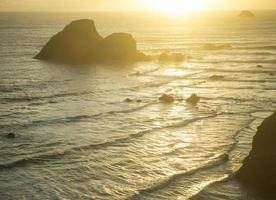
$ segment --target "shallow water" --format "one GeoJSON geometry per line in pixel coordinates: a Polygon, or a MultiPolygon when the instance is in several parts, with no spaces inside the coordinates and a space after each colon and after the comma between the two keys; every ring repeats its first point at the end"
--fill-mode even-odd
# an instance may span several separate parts
{"type": "Polygon", "coordinates": [[[0,199],[169,199],[237,199],[260,200],[264,198],[242,186],[234,179],[234,174],[251,148],[252,137],[261,121],[276,109],[276,37],[275,12],[257,12],[257,19],[238,19],[235,12],[226,13],[214,13],[203,16],[168,17],[148,14],[112,13],[0,13],[0,20],[0,128],[0,199]],[[139,63],[128,66],[112,66],[96,65],[87,67],[65,66],[52,64],[32,59],[49,38],[72,20],[81,18],[94,18],[101,35],[107,35],[113,32],[131,32],[137,40],[139,49],[149,54],[158,54],[164,52],[178,52],[192,56],[191,60],[180,63],[161,63],[157,62],[139,63]],[[233,48],[213,51],[202,48],[206,43],[216,43],[231,44],[233,48]],[[172,94],[180,100],[172,104],[161,104],[157,98],[164,93],[172,94]],[[194,106],[181,101],[196,92],[201,98],[200,104],[194,106]],[[6,133],[15,133],[17,138],[10,140],[5,138],[6,133]],[[224,75],[222,80],[210,80],[211,75],[224,75]],[[124,102],[125,98],[138,99],[143,101],[128,103],[124,102]],[[264,65],[257,69],[256,65],[264,65]]]}

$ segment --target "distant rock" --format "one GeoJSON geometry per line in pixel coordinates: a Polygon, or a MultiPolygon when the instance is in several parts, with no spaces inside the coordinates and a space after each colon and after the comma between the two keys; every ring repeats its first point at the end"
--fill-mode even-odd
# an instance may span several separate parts
{"type": "Polygon", "coordinates": [[[214,75],[210,76],[210,79],[213,80],[219,80],[224,79],[224,76],[220,75],[214,75]]]}
{"type": "Polygon", "coordinates": [[[214,44],[208,43],[210,44],[206,44],[202,47],[206,50],[219,50],[226,49],[230,49],[233,47],[229,44],[214,44]]]}
{"type": "Polygon", "coordinates": [[[258,131],[254,137],[253,142],[252,149],[248,157],[244,161],[243,165],[237,173],[237,178],[243,183],[251,187],[255,190],[263,191],[265,194],[270,195],[276,196],[276,111],[275,113],[263,121],[263,123],[258,127],[258,131]]]}
{"type": "Polygon", "coordinates": [[[129,98],[126,98],[124,101],[124,102],[129,103],[133,102],[133,100],[129,98]]]}
{"type": "Polygon", "coordinates": [[[189,98],[186,99],[186,102],[192,104],[196,104],[200,101],[200,97],[196,94],[192,94],[189,98]]]}
{"type": "Polygon", "coordinates": [[[14,133],[10,133],[5,136],[5,137],[9,139],[14,139],[15,138],[15,134],[14,133]]]}
{"type": "Polygon", "coordinates": [[[158,99],[162,102],[167,103],[173,103],[174,101],[174,97],[170,95],[166,94],[164,94],[158,99]]]}
{"type": "Polygon", "coordinates": [[[263,68],[263,66],[262,65],[258,65],[255,67],[259,68],[263,68]]]}
{"type": "Polygon", "coordinates": [[[136,54],[136,61],[150,61],[154,60],[154,56],[150,55],[147,55],[142,52],[138,51],[136,54]]]}
{"type": "Polygon", "coordinates": [[[140,103],[143,101],[140,99],[136,99],[136,100],[128,98],[127,97],[124,101],[124,102],[128,103],[137,102],[135,103],[140,103]]]}
{"type": "Polygon", "coordinates": [[[244,18],[252,18],[256,16],[252,13],[253,12],[246,10],[245,10],[241,11],[241,13],[237,16],[244,18]]]}
{"type": "Polygon", "coordinates": [[[75,21],[68,25],[60,32],[51,38],[35,58],[42,60],[67,64],[83,64],[105,62],[132,62],[149,59],[146,55],[138,51],[136,46],[136,42],[132,36],[132,35],[125,33],[114,33],[104,38],[97,32],[95,25],[93,21],[88,19],[84,19],[75,21]]]}

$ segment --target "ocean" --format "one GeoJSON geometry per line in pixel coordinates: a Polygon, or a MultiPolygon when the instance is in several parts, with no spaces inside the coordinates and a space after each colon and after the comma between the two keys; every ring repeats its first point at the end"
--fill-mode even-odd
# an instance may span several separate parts
{"type": "Polygon", "coordinates": [[[153,13],[96,12],[92,13],[0,13],[0,194],[0,200],[76,200],[105,199],[152,200],[265,200],[263,196],[241,185],[235,178],[235,174],[250,151],[252,139],[260,123],[276,109],[276,11],[255,11],[256,17],[248,19],[236,17],[239,12],[225,11],[169,16],[153,13]],[[127,32],[132,34],[137,41],[138,49],[150,55],[156,55],[164,52],[184,54],[192,58],[179,63],[154,61],[148,62],[141,62],[129,65],[115,65],[67,66],[32,59],[50,38],[73,20],[84,18],[93,19],[100,34],[106,36],[114,32],[127,32]],[[162,103],[157,99],[165,93],[173,95],[177,101],[171,104],[162,103]],[[194,93],[202,98],[197,105],[189,104],[184,100],[194,93]],[[230,48],[208,49],[206,44],[218,44],[230,48]],[[12,140],[5,137],[8,133],[14,133],[16,137],[12,140]],[[129,97],[133,102],[124,102],[129,97]],[[214,79],[214,75],[221,77],[214,79]]]}

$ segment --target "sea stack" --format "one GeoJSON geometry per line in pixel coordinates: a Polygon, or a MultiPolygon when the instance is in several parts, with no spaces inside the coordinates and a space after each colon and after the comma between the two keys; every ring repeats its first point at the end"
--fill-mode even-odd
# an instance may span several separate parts
{"type": "Polygon", "coordinates": [[[246,10],[245,10],[241,11],[241,13],[239,15],[239,17],[246,18],[252,18],[256,16],[252,13],[253,12],[246,10]]]}
{"type": "Polygon", "coordinates": [[[251,187],[256,190],[263,192],[268,195],[276,196],[276,111],[275,113],[263,121],[263,122],[258,128],[257,134],[254,136],[252,149],[248,157],[244,161],[243,165],[237,173],[237,178],[243,183],[251,187]]]}
{"type": "Polygon", "coordinates": [[[53,36],[42,49],[35,57],[37,59],[53,62],[67,64],[83,64],[105,62],[133,62],[146,59],[145,55],[137,50],[136,43],[132,35],[125,33],[114,33],[104,38],[98,33],[93,20],[85,19],[74,21],[68,25],[60,32],[53,36]]]}
{"type": "Polygon", "coordinates": [[[103,39],[97,47],[96,55],[95,53],[94,56],[94,60],[99,61],[97,62],[111,61],[124,62],[124,61],[128,62],[135,61],[137,57],[137,51],[136,42],[134,38],[133,38],[131,34],[123,33],[114,33],[110,35],[103,39]]]}
{"type": "Polygon", "coordinates": [[[96,48],[103,39],[99,34],[96,29],[94,22],[91,20],[85,19],[74,21],[68,25],[60,32],[53,36],[42,49],[35,57],[37,59],[61,63],[84,63],[88,61],[91,54],[93,54],[96,50],[96,48]]]}

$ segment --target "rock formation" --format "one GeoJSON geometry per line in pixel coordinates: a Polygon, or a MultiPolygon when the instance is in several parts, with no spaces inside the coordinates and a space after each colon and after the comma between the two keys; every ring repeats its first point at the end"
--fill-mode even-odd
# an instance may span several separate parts
{"type": "Polygon", "coordinates": [[[254,136],[252,149],[248,157],[244,161],[243,165],[237,173],[237,178],[243,183],[251,187],[256,190],[262,191],[266,194],[276,196],[276,111],[275,113],[263,121],[263,123],[258,128],[257,134],[254,136]]]}
{"type": "Polygon", "coordinates": [[[14,133],[10,133],[5,136],[5,137],[9,139],[14,139],[15,138],[15,134],[14,133]]]}
{"type": "Polygon", "coordinates": [[[161,102],[166,103],[173,103],[174,101],[174,97],[170,95],[166,94],[163,94],[159,99],[161,102]]]}
{"type": "Polygon", "coordinates": [[[188,99],[187,97],[186,102],[192,104],[196,105],[200,100],[200,98],[197,94],[192,94],[188,99]]]}
{"type": "Polygon", "coordinates": [[[212,75],[211,77],[210,75],[210,79],[215,81],[224,79],[224,76],[220,75],[212,75]]]}
{"type": "Polygon", "coordinates": [[[34,57],[38,59],[55,62],[64,63],[84,63],[88,61],[90,55],[94,53],[98,44],[102,41],[102,38],[97,31],[93,21],[86,19],[80,20],[74,21],[70,24],[66,26],[63,30],[52,37],[42,49],[39,54],[34,57]]]}
{"type": "Polygon", "coordinates": [[[252,13],[253,12],[246,10],[245,10],[241,11],[241,13],[239,15],[239,17],[247,18],[251,18],[256,16],[252,13]]]}
{"type": "Polygon", "coordinates": [[[97,32],[95,25],[93,21],[88,19],[84,19],[75,21],[68,25],[60,32],[51,38],[35,58],[48,61],[69,64],[83,64],[97,62],[133,62],[141,60],[145,60],[149,59],[147,56],[137,50],[136,43],[132,35],[125,33],[114,33],[104,38],[97,32]]]}
{"type": "Polygon", "coordinates": [[[230,49],[233,47],[229,44],[213,44],[209,43],[211,44],[205,44],[203,48],[206,50],[219,50],[226,49],[230,49]]]}
{"type": "Polygon", "coordinates": [[[123,61],[129,62],[138,60],[137,59],[137,53],[136,42],[132,36],[132,35],[125,33],[114,33],[110,35],[103,39],[97,47],[97,49],[94,59],[99,62],[112,61],[125,62],[123,61]]]}

